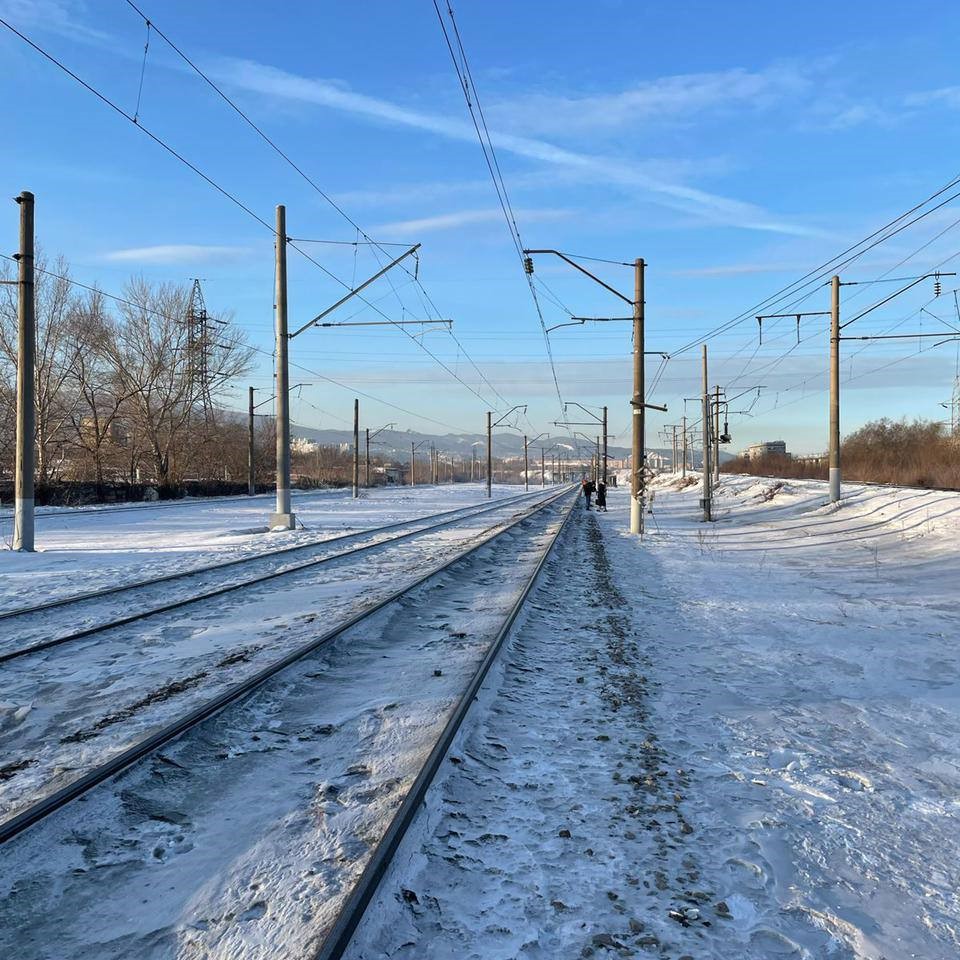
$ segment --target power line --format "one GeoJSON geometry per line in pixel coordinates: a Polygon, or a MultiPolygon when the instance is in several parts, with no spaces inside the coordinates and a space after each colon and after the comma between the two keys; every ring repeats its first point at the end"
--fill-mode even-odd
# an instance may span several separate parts
{"type": "MultiPolygon", "coordinates": [[[[145,126],[135,115],[131,115],[111,99],[84,80],[61,61],[45,50],[0,16],[0,23],[17,36],[48,61],[57,67],[108,107],[135,126],[219,193],[237,206],[276,237],[275,227],[254,212],[251,208],[145,126]]],[[[358,294],[358,298],[386,320],[395,325],[466,388],[485,404],[489,401],[453,372],[449,367],[402,326],[364,297],[358,294]]],[[[352,287],[288,238],[284,238],[288,245],[337,283],[350,291],[352,287]]],[[[152,30],[169,44],[242,115],[238,108],[161,32],[151,21],[152,30]]],[[[327,199],[326,194],[313,184],[316,189],[327,199]]],[[[138,14],[146,20],[143,14],[137,9],[138,14]]],[[[270,140],[271,145],[281,152],[270,140]]]]}
{"type": "MultiPolygon", "coordinates": [[[[291,360],[290,365],[354,394],[406,414],[412,417],[450,429],[458,433],[480,433],[480,431],[468,431],[459,426],[407,409],[391,402],[359,390],[351,385],[321,373],[300,363],[291,360]]],[[[160,311],[118,295],[112,294],[97,287],[76,280],[64,274],[60,274],[36,266],[34,271],[104,297],[110,300],[148,314],[177,323],[183,323],[184,317],[173,317],[160,311]]],[[[272,359],[272,352],[256,346],[240,338],[221,335],[220,343],[246,348],[272,359]]],[[[0,254],[2,258],[15,263],[17,258],[4,254],[0,254]]]]}
{"type": "Polygon", "coordinates": [[[564,406],[550,341],[539,300],[531,278],[524,267],[523,243],[506,186],[481,105],[451,4],[448,0],[446,7],[461,59],[459,63],[445,22],[437,0],[433,0],[435,11],[477,135],[500,205],[525,276],[539,321],[561,411],[564,406]]]}
{"type": "Polygon", "coordinates": [[[53,64],[92,94],[100,101],[136,127],[176,159],[190,169],[210,186],[275,235],[275,229],[238,198],[215,181],[158,136],[151,131],[116,103],[77,75],[61,61],[49,53],[0,16],[0,23],[17,36],[49,62],[53,64]]]}
{"type": "MultiPolygon", "coordinates": [[[[136,12],[201,79],[280,157],[327,203],[364,238],[365,244],[386,253],[384,247],[398,244],[375,240],[299,165],[210,77],[169,37],[154,24],[132,0],[126,0],[129,7],[136,12]]],[[[411,274],[406,265],[400,264],[400,268],[414,279],[428,301],[432,304],[432,300],[426,292],[416,273],[411,274]]],[[[315,240],[299,240],[290,244],[304,256],[304,252],[295,246],[295,242],[326,243],[345,243],[341,241],[315,240]]],[[[485,403],[485,399],[464,382],[459,381],[485,403]]],[[[424,348],[413,335],[398,325],[399,329],[424,348]]],[[[482,379],[486,379],[471,359],[471,363],[482,379]]],[[[494,388],[493,393],[503,402],[507,402],[494,388]]],[[[466,355],[466,350],[458,342],[458,348],[466,355]]],[[[345,282],[335,278],[346,288],[351,289],[345,282]]],[[[432,358],[437,359],[430,351],[426,351],[432,358]]],[[[323,270],[333,277],[325,268],[317,264],[323,270]]],[[[402,308],[404,302],[397,296],[402,308]]],[[[436,315],[441,316],[438,309],[436,315]]],[[[387,277],[392,286],[392,281],[387,277]]]]}
{"type": "Polygon", "coordinates": [[[685,352],[709,340],[716,334],[725,331],[777,303],[823,279],[831,271],[835,272],[882,243],[923,219],[960,196],[959,191],[906,223],[901,222],[960,183],[960,176],[957,176],[935,192],[866,237],[848,247],[840,253],[779,290],[764,300],[673,352],[674,355],[685,352]]]}

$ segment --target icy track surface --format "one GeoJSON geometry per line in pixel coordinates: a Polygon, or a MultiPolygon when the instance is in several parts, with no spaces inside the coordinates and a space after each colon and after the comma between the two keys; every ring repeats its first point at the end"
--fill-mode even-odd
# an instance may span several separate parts
{"type": "MultiPolygon", "coordinates": [[[[461,693],[560,520],[568,496],[284,671],[256,692],[3,846],[0,850],[0,957],[21,960],[183,960],[282,960],[312,956],[372,849],[428,754],[461,693]]],[[[427,508],[442,509],[446,498],[437,490],[427,508]]],[[[254,613],[247,628],[238,618],[231,622],[239,635],[257,623],[254,613]]],[[[314,631],[325,629],[328,620],[318,618],[314,631]]]]}
{"type": "MultiPolygon", "coordinates": [[[[353,501],[348,490],[294,491],[293,508],[298,520],[298,530],[266,534],[269,513],[274,509],[271,496],[197,499],[74,510],[70,508],[42,508],[37,520],[37,555],[25,556],[9,551],[13,519],[0,514],[0,609],[17,608],[91,590],[130,582],[314,540],[321,534],[335,535],[417,518],[431,513],[487,502],[483,484],[459,484],[440,487],[381,487],[362,491],[362,497],[353,501]]],[[[524,491],[516,486],[497,484],[493,489],[493,498],[514,496],[524,491]]]]}
{"type": "Polygon", "coordinates": [[[838,960],[955,960],[960,954],[960,603],[960,495],[851,485],[839,510],[827,505],[823,483],[725,477],[718,498],[716,524],[698,522],[698,489],[669,476],[658,482],[644,548],[626,534],[627,497],[614,491],[609,515],[580,513],[476,705],[428,802],[354,939],[350,960],[390,957],[438,960],[639,956],[765,960],[783,957],[838,960]]]}

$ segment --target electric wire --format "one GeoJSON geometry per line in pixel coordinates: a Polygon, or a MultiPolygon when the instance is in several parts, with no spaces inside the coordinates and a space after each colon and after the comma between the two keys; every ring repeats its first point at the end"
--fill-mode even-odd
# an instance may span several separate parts
{"type": "Polygon", "coordinates": [[[821,280],[831,272],[836,272],[872,249],[913,225],[959,197],[960,190],[907,222],[901,222],[960,183],[960,176],[956,176],[935,192],[866,237],[848,247],[843,251],[730,320],[673,351],[674,355],[686,352],[709,340],[717,333],[725,331],[756,315],[758,311],[769,308],[821,280]]]}
{"type": "MultiPolygon", "coordinates": [[[[12,32],[43,57],[62,71],[112,110],[131,123],[176,159],[182,163],[214,189],[276,237],[275,228],[235,195],[219,184],[188,159],[115,102],[84,80],[61,61],[45,50],[6,20],[0,16],[0,24],[12,32]]],[[[447,371],[452,375],[452,371],[431,351],[414,338],[402,326],[360,294],[356,297],[403,332],[447,371]]],[[[284,238],[288,245],[339,285],[348,290],[353,288],[288,238],[284,238]]],[[[480,393],[458,377],[453,377],[485,404],[489,402],[480,393]]],[[[150,21],[153,31],[170,43],[169,39],[150,21]]]]}
{"type": "Polygon", "coordinates": [[[442,33],[461,87],[472,122],[505,219],[522,268],[539,320],[560,409],[563,409],[563,400],[550,341],[536,289],[524,265],[523,243],[506,186],[481,105],[451,4],[448,0],[446,6],[462,63],[458,63],[457,56],[437,0],[432,0],[442,33]]]}
{"type": "MultiPolygon", "coordinates": [[[[289,365],[359,396],[424,421],[453,430],[454,432],[471,434],[478,431],[468,431],[459,426],[405,408],[379,397],[366,393],[347,383],[321,373],[294,360],[290,360],[289,365]]],[[[109,293],[98,287],[78,281],[64,274],[60,274],[35,266],[35,272],[43,274],[104,297],[118,303],[171,322],[182,323],[183,317],[174,317],[121,296],[109,293]]],[[[273,357],[273,352],[249,343],[244,339],[221,334],[219,340],[220,345],[230,345],[251,350],[263,356],[273,357]]],[[[16,263],[16,258],[5,254],[0,254],[3,259],[16,263]]]]}
{"type": "MultiPolygon", "coordinates": [[[[399,245],[375,240],[299,165],[209,76],[169,37],[154,24],[132,0],[125,0],[129,7],[148,24],[152,24],[154,30],[168,45],[226,104],[333,209],[364,238],[365,244],[386,253],[384,247],[399,245]]],[[[404,264],[398,264],[399,268],[413,277],[428,301],[433,303],[417,276],[411,273],[404,264]]],[[[336,241],[313,240],[301,240],[293,242],[338,243],[336,241]]],[[[321,265],[321,269],[349,289],[348,285],[331,274],[321,265]]],[[[495,389],[494,393],[502,402],[507,403],[495,389]]],[[[475,394],[485,403],[485,399],[464,383],[475,394]]],[[[458,348],[466,355],[465,349],[458,343],[458,348]]],[[[474,368],[479,372],[477,365],[471,361],[474,368]]],[[[298,247],[293,248],[304,254],[298,247]]]]}

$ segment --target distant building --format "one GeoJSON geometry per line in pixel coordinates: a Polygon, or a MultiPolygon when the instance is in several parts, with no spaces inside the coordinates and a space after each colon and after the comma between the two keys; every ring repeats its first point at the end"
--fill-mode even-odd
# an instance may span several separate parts
{"type": "Polygon", "coordinates": [[[315,453],[319,448],[319,444],[309,439],[301,437],[294,437],[291,442],[291,448],[292,452],[300,454],[315,453]]]}
{"type": "Polygon", "coordinates": [[[402,485],[407,482],[408,472],[407,468],[398,464],[389,464],[384,466],[374,466],[374,473],[383,476],[384,480],[387,485],[402,485]]]}
{"type": "Polygon", "coordinates": [[[765,456],[772,455],[789,456],[786,447],[785,441],[777,440],[778,441],[761,442],[747,447],[743,454],[746,459],[751,460],[760,459],[765,456]]]}

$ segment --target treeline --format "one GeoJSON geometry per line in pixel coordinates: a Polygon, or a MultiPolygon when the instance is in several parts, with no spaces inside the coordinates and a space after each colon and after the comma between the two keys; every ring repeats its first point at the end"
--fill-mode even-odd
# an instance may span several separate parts
{"type": "MultiPolygon", "coordinates": [[[[919,419],[894,421],[884,418],[868,423],[842,440],[841,447],[842,474],[845,480],[945,488],[949,487],[960,488],[960,438],[951,435],[943,423],[919,419]]],[[[760,458],[749,459],[741,456],[722,465],[723,472],[766,475],[803,479],[828,479],[828,462],[826,457],[798,459],[783,456],[770,455],[760,458]]]]}
{"type": "MultiPolygon", "coordinates": [[[[247,478],[247,426],[244,418],[218,408],[217,402],[230,382],[249,371],[254,353],[227,316],[211,317],[207,335],[199,339],[189,331],[190,288],[135,279],[126,284],[123,303],[108,301],[99,291],[79,289],[70,282],[68,266],[62,259],[50,264],[38,259],[35,284],[37,331],[35,379],[36,481],[43,497],[43,489],[68,481],[93,484],[98,491],[109,484],[154,485],[164,494],[186,482],[247,478]]],[[[14,466],[15,444],[17,337],[17,286],[3,285],[0,294],[0,478],[10,480],[14,466]]],[[[260,450],[271,452],[266,436],[260,450]]],[[[2,279],[14,279],[8,268],[2,279]]]]}

